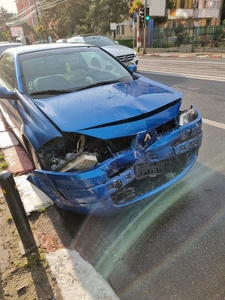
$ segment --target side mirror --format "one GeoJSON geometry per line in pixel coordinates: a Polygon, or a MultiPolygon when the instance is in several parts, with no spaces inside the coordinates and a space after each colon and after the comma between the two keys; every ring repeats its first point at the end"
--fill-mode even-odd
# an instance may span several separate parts
{"type": "Polygon", "coordinates": [[[119,42],[114,40],[115,44],[119,45],[119,42]]]}
{"type": "Polygon", "coordinates": [[[0,98],[2,99],[15,100],[17,99],[16,94],[17,93],[9,91],[4,87],[0,86],[0,98]]]}
{"type": "Polygon", "coordinates": [[[128,69],[132,72],[137,72],[137,68],[136,64],[132,64],[128,66],[128,69]]]}

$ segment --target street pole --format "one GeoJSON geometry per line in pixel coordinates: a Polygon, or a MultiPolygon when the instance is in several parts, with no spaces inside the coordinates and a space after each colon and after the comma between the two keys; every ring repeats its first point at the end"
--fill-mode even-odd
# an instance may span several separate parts
{"type": "Polygon", "coordinates": [[[144,7],[144,43],[143,54],[146,54],[146,10],[147,0],[145,0],[144,7]]]}
{"type": "Polygon", "coordinates": [[[139,25],[140,20],[139,15],[140,12],[138,8],[137,21],[137,42],[136,40],[137,48],[137,52],[139,52],[139,49],[141,45],[140,44],[140,28],[139,30],[140,26],[140,23],[139,25]]]}
{"type": "MultiPolygon", "coordinates": [[[[41,29],[40,25],[39,13],[37,5],[36,0],[34,0],[35,9],[37,17],[37,21],[39,29],[41,29]]],[[[42,37],[41,30],[39,32],[41,40],[42,40],[42,37]]]]}

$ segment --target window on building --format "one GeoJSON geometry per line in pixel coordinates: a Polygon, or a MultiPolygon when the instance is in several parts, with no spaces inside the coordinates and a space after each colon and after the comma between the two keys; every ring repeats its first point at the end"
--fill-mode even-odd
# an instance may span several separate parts
{"type": "Polygon", "coordinates": [[[206,5],[207,5],[207,1],[205,0],[204,0],[203,4],[203,8],[207,8],[206,5]]]}
{"type": "Polygon", "coordinates": [[[219,8],[219,1],[213,1],[213,3],[212,8],[217,9],[219,8]]]}
{"type": "Polygon", "coordinates": [[[121,25],[121,34],[124,35],[125,33],[125,25],[121,25]]]}
{"type": "Polygon", "coordinates": [[[116,34],[119,35],[120,35],[120,25],[117,25],[116,30],[116,34]]]}
{"type": "Polygon", "coordinates": [[[194,1],[194,9],[198,9],[199,5],[199,0],[195,0],[197,1],[194,1]]]}
{"type": "Polygon", "coordinates": [[[181,0],[180,3],[180,8],[185,8],[185,0],[181,0]]]}

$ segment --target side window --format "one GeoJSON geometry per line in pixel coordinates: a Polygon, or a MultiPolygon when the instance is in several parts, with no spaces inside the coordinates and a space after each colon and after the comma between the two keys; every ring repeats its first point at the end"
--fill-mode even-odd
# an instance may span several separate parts
{"type": "Polygon", "coordinates": [[[15,75],[14,60],[12,55],[6,53],[6,54],[3,55],[0,61],[0,78],[3,83],[8,89],[12,90],[14,89],[16,80],[15,79],[15,75]]]}

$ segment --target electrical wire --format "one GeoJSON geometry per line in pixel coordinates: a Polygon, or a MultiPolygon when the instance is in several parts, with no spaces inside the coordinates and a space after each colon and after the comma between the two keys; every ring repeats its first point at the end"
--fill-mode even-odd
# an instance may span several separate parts
{"type": "Polygon", "coordinates": [[[37,15],[41,13],[41,11],[47,10],[64,3],[70,0],[55,0],[51,2],[48,1],[50,0],[39,0],[41,1],[37,1],[36,4],[32,5],[11,18],[5,24],[10,27],[21,25],[26,23],[33,15],[37,15]]]}

